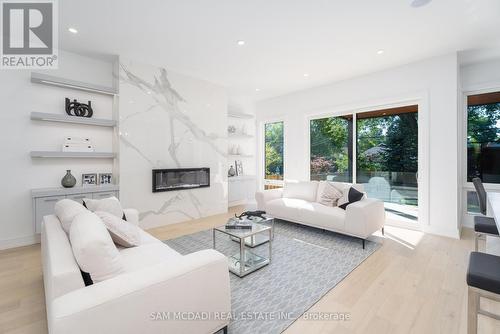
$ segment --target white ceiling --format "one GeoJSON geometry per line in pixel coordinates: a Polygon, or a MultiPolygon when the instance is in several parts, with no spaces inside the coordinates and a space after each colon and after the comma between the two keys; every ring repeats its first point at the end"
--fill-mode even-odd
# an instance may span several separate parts
{"type": "Polygon", "coordinates": [[[414,8],[409,5],[409,0],[166,0],[59,0],[61,49],[88,54],[121,55],[140,61],[161,66],[226,86],[232,95],[250,95],[257,100],[372,72],[422,59],[455,51],[488,47],[500,44],[500,0],[434,0],[426,7],[414,8]],[[73,26],[80,32],[74,35],[66,30],[73,26]],[[245,46],[237,46],[237,40],[245,40],[245,46]],[[385,50],[381,56],[376,53],[379,49],[385,50]]]}

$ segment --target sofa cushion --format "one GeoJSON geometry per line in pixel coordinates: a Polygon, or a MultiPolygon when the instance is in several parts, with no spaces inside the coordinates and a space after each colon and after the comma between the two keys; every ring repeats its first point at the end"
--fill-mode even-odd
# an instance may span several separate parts
{"type": "Polygon", "coordinates": [[[112,196],[112,197],[101,199],[91,199],[85,198],[83,201],[84,206],[89,210],[93,212],[100,211],[108,212],[121,219],[126,220],[125,214],[120,202],[116,197],[112,196]]]}
{"type": "Polygon", "coordinates": [[[311,202],[315,202],[317,194],[318,182],[316,181],[285,181],[283,192],[283,197],[286,198],[302,199],[311,202]]]}
{"type": "Polygon", "coordinates": [[[87,211],[75,217],[71,226],[69,236],[73,254],[81,270],[90,274],[91,278],[94,283],[106,280],[115,276],[123,272],[123,266],[119,252],[114,244],[108,231],[104,224],[96,214],[87,211]]]}
{"type": "Polygon", "coordinates": [[[321,194],[320,192],[320,188],[318,185],[318,194],[319,200],[316,201],[320,203],[327,206],[337,206],[337,202],[339,198],[341,198],[343,193],[341,189],[339,189],[332,184],[328,182],[324,181],[321,181],[320,184],[322,184],[321,190],[321,194]]]}
{"type": "Polygon", "coordinates": [[[83,205],[75,201],[68,199],[62,199],[55,204],[54,211],[55,214],[59,220],[64,231],[69,235],[71,225],[75,217],[82,213],[89,212],[83,205]]]}
{"type": "Polygon", "coordinates": [[[352,186],[352,187],[361,192],[364,192],[364,185],[362,184],[356,183],[354,184],[342,182],[322,181],[321,180],[318,184],[317,195],[316,202],[320,203],[321,199],[321,196],[326,183],[328,183],[332,185],[343,193],[344,189],[345,189],[352,186]]]}
{"type": "Polygon", "coordinates": [[[361,192],[357,190],[353,187],[350,187],[345,189],[342,196],[338,201],[338,207],[345,210],[348,205],[355,202],[359,201],[364,197],[364,193],[361,192]]]}
{"type": "Polygon", "coordinates": [[[338,207],[326,206],[319,203],[314,202],[309,204],[311,205],[304,206],[300,209],[300,213],[301,222],[308,224],[308,225],[320,227],[327,229],[341,231],[344,229],[344,223],[346,214],[344,209],[343,210],[338,207]]]}
{"type": "Polygon", "coordinates": [[[280,218],[287,219],[294,221],[299,221],[299,209],[300,209],[311,204],[311,202],[302,199],[288,198],[279,198],[269,201],[266,205],[266,210],[267,214],[280,218]]]}
{"type": "Polygon", "coordinates": [[[140,245],[141,238],[140,234],[140,230],[137,226],[126,221],[108,212],[100,211],[96,211],[95,213],[102,221],[108,230],[110,234],[113,241],[117,244],[124,247],[132,247],[140,245]]]}
{"type": "Polygon", "coordinates": [[[158,243],[151,243],[142,245],[137,247],[120,249],[120,253],[125,272],[135,271],[143,268],[164,262],[167,263],[171,260],[181,258],[182,256],[164,243],[160,242],[158,243]]]}

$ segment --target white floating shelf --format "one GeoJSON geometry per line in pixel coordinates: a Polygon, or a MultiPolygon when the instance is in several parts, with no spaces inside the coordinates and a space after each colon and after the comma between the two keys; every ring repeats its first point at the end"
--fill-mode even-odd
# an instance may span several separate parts
{"type": "Polygon", "coordinates": [[[50,151],[31,151],[29,155],[33,158],[91,158],[108,159],[112,159],[116,157],[116,154],[111,152],[72,152],[50,151]]]}
{"type": "Polygon", "coordinates": [[[246,119],[250,119],[254,118],[254,115],[250,114],[241,113],[237,112],[228,112],[228,117],[235,118],[246,119]]]}
{"type": "Polygon", "coordinates": [[[49,75],[41,73],[31,72],[31,82],[35,83],[48,85],[62,87],[64,88],[80,90],[90,92],[107,95],[116,95],[119,93],[113,88],[84,82],[76,81],[64,78],[49,75]]]}
{"type": "Polygon", "coordinates": [[[34,120],[47,121],[67,123],[89,125],[109,127],[113,127],[117,125],[115,120],[105,119],[90,118],[84,117],[71,116],[60,114],[47,113],[35,112],[31,112],[31,119],[34,120]]]}
{"type": "Polygon", "coordinates": [[[228,137],[229,138],[241,139],[246,138],[253,138],[254,136],[247,134],[229,134],[228,137]]]}
{"type": "Polygon", "coordinates": [[[229,153],[228,158],[251,158],[254,156],[252,155],[238,155],[230,154],[229,153]]]}

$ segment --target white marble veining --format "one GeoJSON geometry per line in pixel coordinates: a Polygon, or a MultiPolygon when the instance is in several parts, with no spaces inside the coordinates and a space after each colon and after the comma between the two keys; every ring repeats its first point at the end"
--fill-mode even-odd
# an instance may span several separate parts
{"type": "Polygon", "coordinates": [[[120,170],[120,185],[122,192],[122,200],[126,206],[135,207],[140,211],[141,224],[145,227],[159,226],[227,211],[227,142],[226,127],[227,99],[224,89],[210,83],[168,71],[166,69],[120,59],[120,96],[119,121],[120,141],[119,148],[120,170]],[[210,167],[211,177],[211,186],[207,188],[158,193],[152,193],[152,168],[186,168],[188,167],[210,167]]]}

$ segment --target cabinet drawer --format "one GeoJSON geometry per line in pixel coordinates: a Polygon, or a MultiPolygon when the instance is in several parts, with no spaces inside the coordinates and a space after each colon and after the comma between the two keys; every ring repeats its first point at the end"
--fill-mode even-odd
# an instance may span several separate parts
{"type": "Polygon", "coordinates": [[[118,198],[118,193],[116,192],[95,192],[97,193],[93,193],[92,196],[93,199],[101,199],[108,198],[114,196],[118,198]]]}
{"type": "Polygon", "coordinates": [[[56,203],[60,200],[65,198],[65,196],[53,196],[51,197],[44,197],[35,199],[35,230],[36,234],[41,233],[41,223],[44,216],[49,215],[54,213],[54,207],[56,203]]]}

